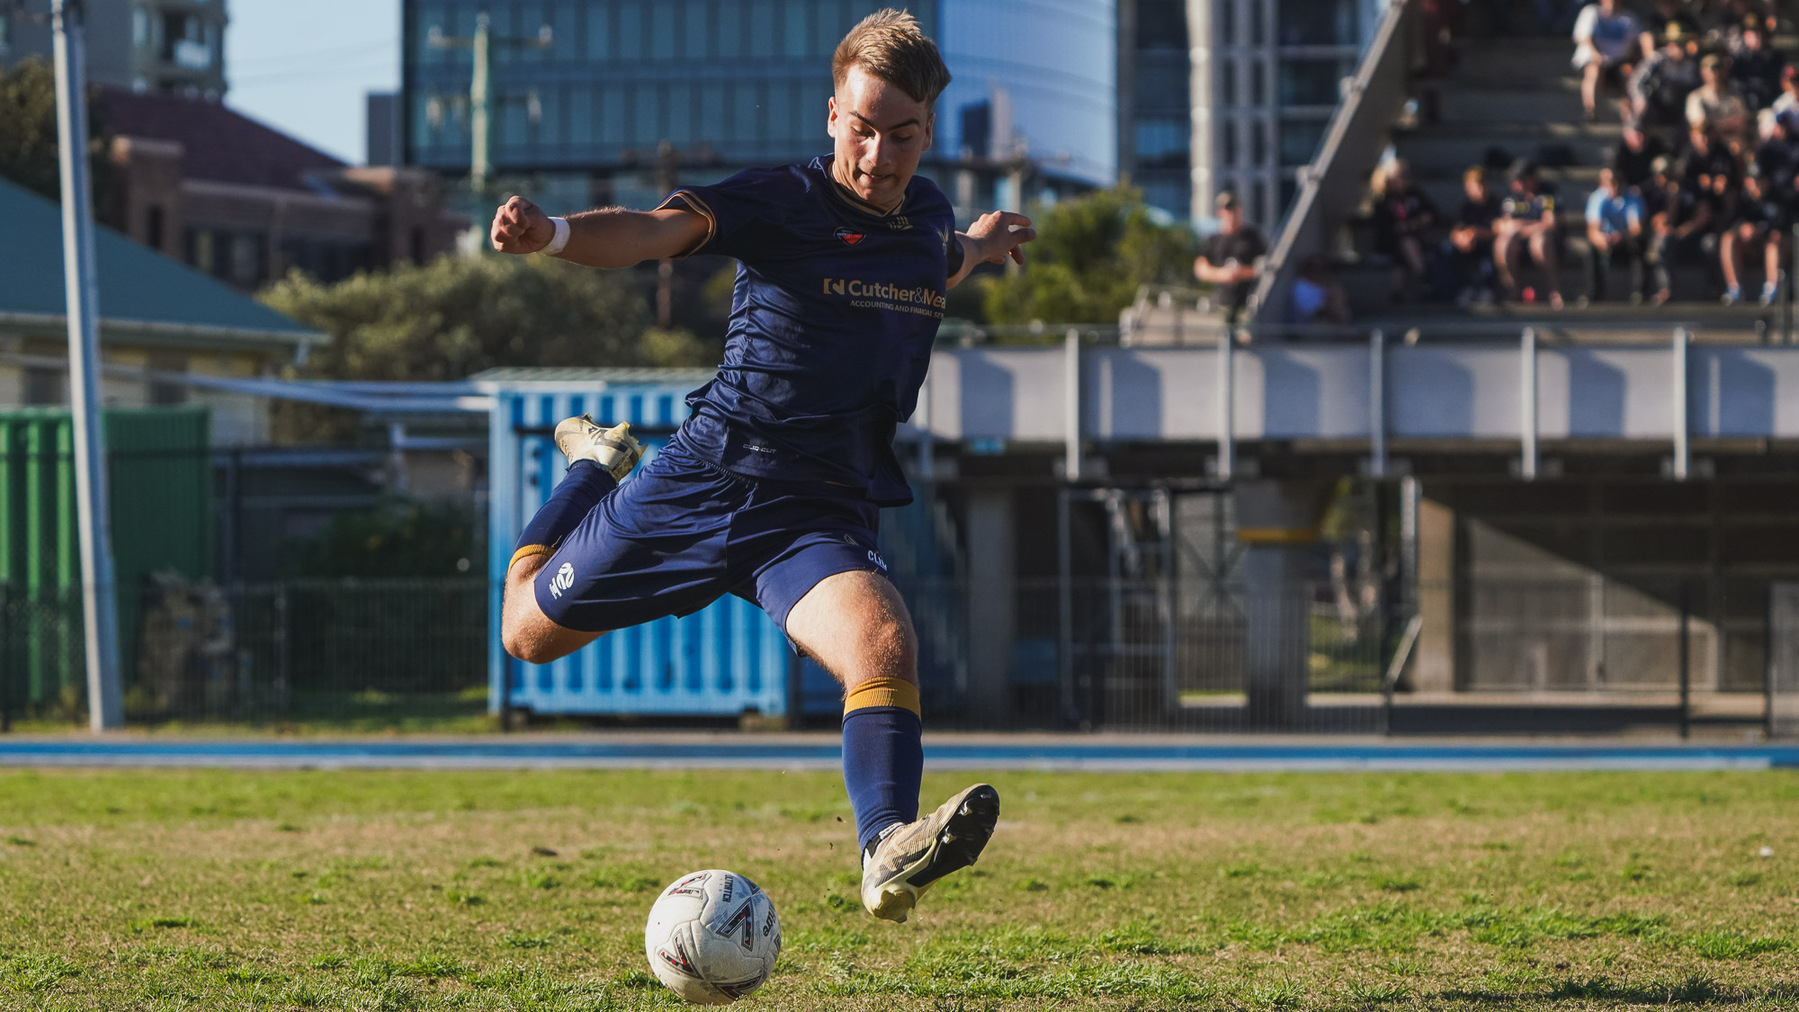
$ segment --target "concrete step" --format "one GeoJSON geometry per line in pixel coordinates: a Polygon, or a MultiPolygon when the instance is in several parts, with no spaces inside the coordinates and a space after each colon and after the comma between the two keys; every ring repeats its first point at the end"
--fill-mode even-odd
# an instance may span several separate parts
{"type": "MultiPolygon", "coordinates": [[[[1718,266],[1709,260],[1687,259],[1674,264],[1669,274],[1676,303],[1707,308],[1709,320],[1713,315],[1732,321],[1774,311],[1751,305],[1724,307],[1717,301],[1723,289],[1718,266]]],[[[1395,309],[1391,299],[1391,266],[1372,257],[1362,262],[1337,267],[1336,276],[1349,295],[1351,307],[1357,317],[1394,313],[1395,309]]],[[[1588,293],[1588,245],[1578,233],[1569,233],[1563,247],[1558,278],[1561,293],[1570,305],[1588,293]]],[[[1653,311],[1655,307],[1629,307],[1630,279],[1627,268],[1617,265],[1608,276],[1605,310],[1638,309],[1653,311]]],[[[1519,284],[1533,287],[1546,299],[1540,272],[1533,266],[1521,266],[1519,284]]],[[[1762,279],[1756,264],[1746,265],[1745,285],[1751,296],[1759,292],[1762,279]]]]}
{"type": "Polygon", "coordinates": [[[1577,87],[1561,87],[1559,79],[1554,87],[1504,85],[1494,82],[1494,87],[1469,87],[1459,81],[1439,92],[1439,123],[1446,125],[1517,122],[1531,123],[1554,122],[1578,122],[1584,112],[1577,87]]]}
{"type": "Polygon", "coordinates": [[[1551,154],[1559,154],[1577,164],[1593,166],[1602,163],[1619,139],[1622,128],[1614,124],[1592,124],[1544,122],[1527,124],[1501,123],[1437,124],[1395,134],[1395,152],[1414,166],[1415,171],[1435,170],[1438,174],[1490,161],[1490,156],[1503,154],[1506,159],[1529,158],[1552,161],[1551,154]]]}
{"type": "Polygon", "coordinates": [[[1459,48],[1456,65],[1450,77],[1473,76],[1503,77],[1522,82],[1557,77],[1570,73],[1574,47],[1570,39],[1543,38],[1539,39],[1492,39],[1470,40],[1459,48]]]}

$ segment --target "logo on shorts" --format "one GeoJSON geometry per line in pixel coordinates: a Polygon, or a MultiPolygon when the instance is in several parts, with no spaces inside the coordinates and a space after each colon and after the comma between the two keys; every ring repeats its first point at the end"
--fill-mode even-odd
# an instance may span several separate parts
{"type": "Polygon", "coordinates": [[[869,550],[867,553],[867,559],[880,568],[883,572],[887,571],[888,567],[884,560],[877,551],[869,550]]]}
{"type": "Polygon", "coordinates": [[[549,588],[553,598],[559,599],[563,592],[572,588],[574,573],[571,563],[565,562],[560,568],[549,583],[549,588]]]}
{"type": "Polygon", "coordinates": [[[840,228],[835,232],[835,236],[847,245],[854,246],[860,243],[866,237],[864,233],[858,232],[848,228],[840,228]]]}

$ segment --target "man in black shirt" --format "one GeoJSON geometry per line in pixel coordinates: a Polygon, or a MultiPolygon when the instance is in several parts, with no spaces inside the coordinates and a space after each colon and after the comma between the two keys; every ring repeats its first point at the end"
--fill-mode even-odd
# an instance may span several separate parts
{"type": "Polygon", "coordinates": [[[1213,301],[1221,310],[1228,328],[1236,325],[1260,275],[1262,260],[1268,250],[1267,242],[1258,230],[1244,222],[1240,204],[1233,193],[1226,191],[1216,196],[1215,207],[1221,230],[1206,239],[1193,266],[1196,279],[1214,285],[1213,301]]]}
{"type": "Polygon", "coordinates": [[[1621,141],[1613,151],[1610,164],[1617,176],[1618,182],[1623,188],[1640,190],[1643,185],[1651,177],[1651,165],[1658,158],[1668,153],[1660,138],[1645,134],[1640,125],[1633,121],[1627,121],[1624,125],[1621,141]]]}
{"type": "Polygon", "coordinates": [[[1502,215],[1495,225],[1494,261],[1501,282],[1508,292],[1521,294],[1528,300],[1531,293],[1519,292],[1513,264],[1527,258],[1539,266],[1548,304],[1553,309],[1561,309],[1564,302],[1559,290],[1560,233],[1556,220],[1555,192],[1539,180],[1535,165],[1521,160],[1512,170],[1511,192],[1502,203],[1502,215]]]}
{"type": "Polygon", "coordinates": [[[1443,254],[1452,267],[1458,290],[1456,301],[1464,306],[1471,301],[1491,302],[1494,276],[1493,249],[1495,223],[1502,213],[1501,202],[1489,187],[1484,166],[1472,166],[1463,173],[1464,198],[1443,248],[1443,254]]]}

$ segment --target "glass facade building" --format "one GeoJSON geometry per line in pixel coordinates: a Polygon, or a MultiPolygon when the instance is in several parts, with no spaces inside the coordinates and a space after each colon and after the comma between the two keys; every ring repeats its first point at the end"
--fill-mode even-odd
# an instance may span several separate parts
{"type": "MultiPolygon", "coordinates": [[[[402,160],[456,177],[467,175],[472,144],[468,97],[472,73],[470,50],[434,44],[434,39],[471,37],[481,11],[489,15],[493,41],[491,162],[502,179],[529,178],[532,190],[570,206],[599,201],[642,207],[658,198],[671,178],[703,183],[746,167],[804,160],[831,149],[826,127],[830,55],[850,26],[887,3],[877,0],[403,0],[402,160]]],[[[1107,0],[934,0],[910,7],[941,48],[956,80],[938,103],[937,138],[925,168],[953,196],[992,200],[994,183],[1011,179],[1003,164],[1022,152],[1033,162],[1028,178],[1051,187],[1111,184],[1116,172],[1113,3],[1107,0]]]]}

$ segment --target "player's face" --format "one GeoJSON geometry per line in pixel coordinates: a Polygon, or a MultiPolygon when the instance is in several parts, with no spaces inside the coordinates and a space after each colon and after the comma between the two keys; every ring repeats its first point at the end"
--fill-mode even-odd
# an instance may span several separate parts
{"type": "Polygon", "coordinates": [[[924,152],[931,147],[933,116],[929,105],[910,98],[903,90],[857,66],[850,67],[842,86],[831,99],[828,131],[835,141],[833,173],[838,181],[866,201],[883,209],[899,204],[924,152]]]}

